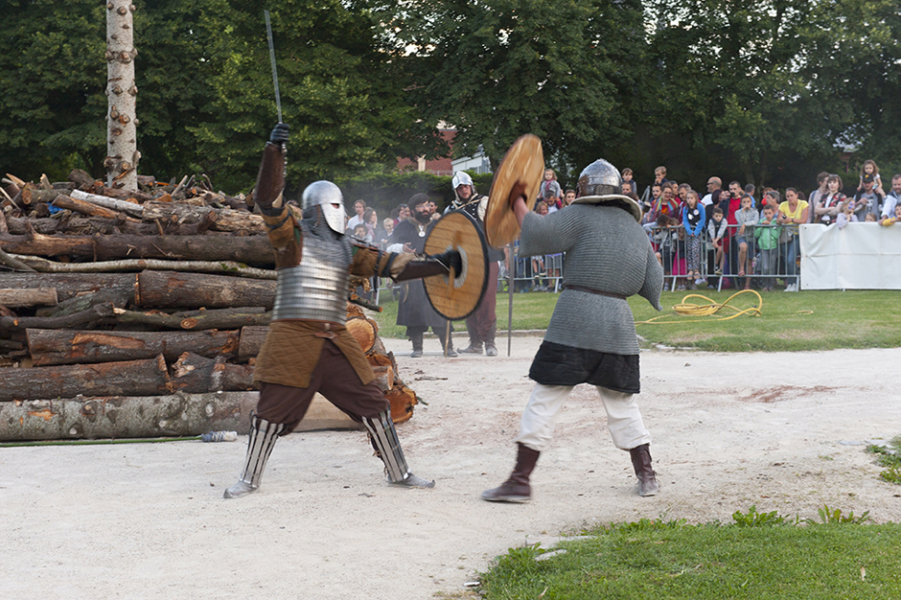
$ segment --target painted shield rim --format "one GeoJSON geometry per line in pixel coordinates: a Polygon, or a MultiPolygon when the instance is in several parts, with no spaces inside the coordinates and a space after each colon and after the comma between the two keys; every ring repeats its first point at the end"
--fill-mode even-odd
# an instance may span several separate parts
{"type": "Polygon", "coordinates": [[[539,137],[533,134],[524,134],[513,142],[505,154],[494,176],[489,194],[489,201],[485,216],[485,234],[488,244],[493,248],[502,248],[518,238],[520,229],[513,212],[509,205],[509,195],[514,185],[521,182],[526,184],[526,205],[531,212],[537,202],[545,167],[542,143],[539,137]],[[513,163],[509,159],[515,156],[517,167],[522,167],[519,161],[523,158],[530,159],[523,172],[513,177],[506,173],[513,163]],[[526,155],[520,152],[528,146],[534,146],[534,151],[526,155]],[[510,230],[515,232],[510,236],[510,230]]]}
{"type": "MultiPolygon", "coordinates": [[[[427,299],[434,310],[444,318],[450,321],[456,321],[468,318],[479,306],[484,298],[487,289],[489,276],[488,246],[482,230],[475,218],[466,212],[461,210],[456,210],[448,213],[438,220],[435,227],[433,227],[425,241],[425,248],[427,249],[430,241],[438,225],[444,220],[455,215],[462,215],[471,225],[477,234],[481,246],[484,271],[484,275],[478,301],[467,313],[457,316],[450,316],[446,314],[435,305],[429,292],[429,285],[426,280],[432,280],[436,277],[444,277],[442,276],[434,276],[423,279],[427,299]]],[[[446,249],[442,248],[441,253],[446,249]]],[[[442,282],[442,286],[447,284],[442,282]]]]}

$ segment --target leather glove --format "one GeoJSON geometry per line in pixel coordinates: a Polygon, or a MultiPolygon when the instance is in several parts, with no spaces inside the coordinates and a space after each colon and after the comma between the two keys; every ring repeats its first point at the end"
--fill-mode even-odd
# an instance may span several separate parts
{"type": "Polygon", "coordinates": [[[272,130],[269,141],[277,145],[286,144],[289,139],[289,126],[284,123],[278,123],[272,130]]]}
{"type": "Polygon", "coordinates": [[[526,202],[528,198],[525,198],[526,188],[526,184],[522,182],[517,182],[511,189],[508,199],[509,204],[512,208],[518,198],[522,196],[526,202]]]}
{"type": "Polygon", "coordinates": [[[443,253],[430,256],[429,258],[433,259],[439,262],[449,270],[454,269],[455,278],[460,276],[463,268],[462,259],[460,252],[455,250],[449,250],[443,253]]]}

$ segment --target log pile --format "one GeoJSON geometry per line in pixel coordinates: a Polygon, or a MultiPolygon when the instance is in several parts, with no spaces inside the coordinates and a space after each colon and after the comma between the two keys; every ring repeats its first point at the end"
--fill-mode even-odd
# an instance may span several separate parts
{"type": "MultiPolygon", "coordinates": [[[[143,176],[139,193],[107,187],[76,170],[65,183],[25,182],[8,173],[0,185],[0,440],[146,437],[196,435],[211,430],[248,431],[250,413],[258,397],[251,384],[255,359],[264,338],[276,294],[272,252],[261,217],[252,212],[252,199],[212,192],[209,183],[189,180],[164,185],[143,176]]],[[[411,417],[417,396],[399,378],[396,363],[379,338],[377,325],[358,307],[348,302],[348,329],[360,342],[391,405],[395,423],[411,417]]],[[[326,427],[356,427],[356,423],[319,398],[301,425],[306,429],[326,427]]]]}

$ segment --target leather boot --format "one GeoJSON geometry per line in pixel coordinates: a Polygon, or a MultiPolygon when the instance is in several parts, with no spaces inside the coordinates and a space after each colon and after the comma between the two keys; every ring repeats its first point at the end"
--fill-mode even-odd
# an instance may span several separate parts
{"type": "Polygon", "coordinates": [[[490,329],[485,339],[486,355],[489,356],[498,356],[498,351],[495,343],[496,329],[496,325],[490,329]]]}
{"type": "Polygon", "coordinates": [[[518,443],[517,457],[515,467],[509,478],[500,487],[484,491],[481,496],[483,500],[494,502],[503,502],[524,503],[529,501],[531,497],[531,490],[529,481],[530,475],[534,468],[540,454],[538,451],[518,443]]]}
{"type": "Polygon", "coordinates": [[[410,336],[412,343],[413,349],[411,355],[414,358],[423,356],[423,333],[421,332],[411,333],[410,336]]]}
{"type": "Polygon", "coordinates": [[[639,481],[638,494],[643,497],[656,495],[659,490],[659,485],[656,479],[656,474],[652,467],[652,459],[649,450],[649,444],[644,444],[630,450],[632,464],[639,481]]]}

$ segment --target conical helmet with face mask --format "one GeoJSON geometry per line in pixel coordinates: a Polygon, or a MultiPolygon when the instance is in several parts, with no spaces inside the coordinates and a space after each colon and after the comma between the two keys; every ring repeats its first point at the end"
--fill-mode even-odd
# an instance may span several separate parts
{"type": "Polygon", "coordinates": [[[303,211],[319,206],[325,221],[330,229],[340,234],[344,234],[346,215],[343,200],[343,196],[338,186],[329,181],[321,180],[313,183],[306,187],[302,195],[302,207],[303,211]]]}

